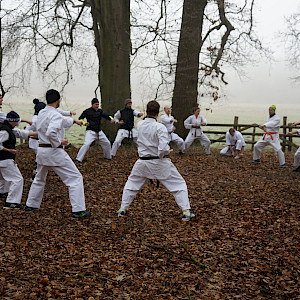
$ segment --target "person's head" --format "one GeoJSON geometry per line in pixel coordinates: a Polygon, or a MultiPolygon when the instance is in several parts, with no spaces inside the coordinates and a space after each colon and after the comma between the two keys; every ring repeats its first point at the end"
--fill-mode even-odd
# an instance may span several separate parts
{"type": "Polygon", "coordinates": [[[164,108],[165,113],[168,115],[171,113],[171,109],[170,106],[166,105],[164,108]]]}
{"type": "Polygon", "coordinates": [[[276,106],[275,105],[271,105],[269,108],[269,115],[271,115],[275,114],[276,108],[276,106]]]}
{"type": "Polygon", "coordinates": [[[38,114],[40,110],[44,109],[46,106],[47,105],[43,102],[41,102],[37,99],[33,99],[33,103],[35,104],[34,109],[35,110],[34,114],[36,115],[38,114]]]}
{"type": "Polygon", "coordinates": [[[46,92],[46,98],[47,104],[56,108],[58,108],[60,104],[60,94],[57,90],[51,89],[46,92]]]}
{"type": "Polygon", "coordinates": [[[230,128],[229,131],[230,135],[234,136],[235,132],[235,129],[234,128],[230,128]]]}
{"type": "Polygon", "coordinates": [[[193,114],[196,116],[198,116],[200,113],[200,108],[198,107],[194,107],[192,110],[193,114]]]}
{"type": "Polygon", "coordinates": [[[1,93],[0,95],[0,105],[2,105],[3,101],[3,97],[1,93]]]}
{"type": "Polygon", "coordinates": [[[19,114],[14,111],[11,111],[7,114],[6,119],[6,120],[12,127],[13,128],[17,126],[18,126],[20,119],[20,118],[19,114]]]}
{"type": "Polygon", "coordinates": [[[99,108],[99,100],[97,98],[93,98],[91,102],[92,107],[94,110],[98,110],[99,108]]]}
{"type": "Polygon", "coordinates": [[[126,99],[125,102],[125,108],[131,108],[132,106],[132,100],[130,99],[126,99]]]}
{"type": "Polygon", "coordinates": [[[158,114],[159,114],[160,106],[158,102],[154,100],[153,101],[149,101],[147,105],[146,111],[147,115],[148,116],[157,118],[158,114]]]}

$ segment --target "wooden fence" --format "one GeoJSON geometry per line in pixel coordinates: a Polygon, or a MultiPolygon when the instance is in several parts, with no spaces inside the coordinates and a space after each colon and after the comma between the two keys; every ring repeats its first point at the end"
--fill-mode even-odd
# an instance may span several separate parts
{"type": "MultiPolygon", "coordinates": [[[[236,115],[232,124],[208,124],[207,127],[220,127],[227,128],[227,131],[215,130],[202,130],[206,134],[221,135],[217,138],[210,138],[211,143],[226,142],[225,137],[226,132],[231,128],[235,128],[237,130],[241,132],[244,137],[245,143],[251,145],[251,149],[253,150],[255,144],[258,139],[255,137],[260,137],[264,135],[263,130],[259,128],[259,124],[239,124],[238,119],[240,118],[236,115]],[[251,136],[250,140],[244,136],[251,136]]],[[[281,145],[284,152],[287,150],[289,153],[293,148],[297,148],[300,146],[294,143],[294,139],[300,138],[300,136],[296,135],[287,135],[287,133],[296,129],[300,129],[299,127],[293,126],[287,122],[287,118],[286,115],[283,119],[283,125],[279,127],[282,128],[282,133],[280,133],[281,145]]],[[[204,129],[206,127],[201,127],[204,129]]]]}

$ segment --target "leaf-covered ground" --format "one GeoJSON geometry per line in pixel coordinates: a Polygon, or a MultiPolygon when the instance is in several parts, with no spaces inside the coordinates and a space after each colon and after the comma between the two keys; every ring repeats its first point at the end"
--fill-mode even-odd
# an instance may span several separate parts
{"type": "MultiPolygon", "coordinates": [[[[49,173],[41,209],[28,213],[21,210],[0,210],[0,299],[7,299],[235,299],[294,299],[299,298],[299,173],[292,172],[293,153],[286,154],[288,168],[280,169],[274,152],[263,152],[261,165],[251,165],[252,153],[248,151],[242,160],[220,157],[217,150],[207,157],[199,148],[190,149],[183,157],[174,152],[170,157],[187,182],[191,204],[196,216],[194,220],[186,223],[181,220],[181,213],[172,195],[162,186],[157,189],[149,184],[138,194],[126,216],[118,219],[115,212],[120,206],[122,190],[137,156],[134,147],[122,147],[112,161],[103,160],[100,148],[95,146],[90,148],[85,161],[78,167],[84,177],[87,208],[92,212],[92,218],[83,220],[75,220],[70,217],[71,210],[67,189],[54,173],[49,173]]],[[[23,147],[19,152],[17,162],[25,180],[22,203],[25,204],[35,157],[31,151],[23,147]]],[[[71,147],[68,151],[71,157],[75,158],[77,149],[71,147]]]]}

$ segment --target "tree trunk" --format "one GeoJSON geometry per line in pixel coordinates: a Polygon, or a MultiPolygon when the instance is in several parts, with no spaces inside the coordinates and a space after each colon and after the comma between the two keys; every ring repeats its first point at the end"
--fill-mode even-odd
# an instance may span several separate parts
{"type": "MultiPolygon", "coordinates": [[[[102,108],[105,113],[113,115],[118,110],[124,107],[124,102],[126,98],[130,98],[131,93],[130,86],[130,53],[131,49],[130,36],[130,0],[91,0],[91,11],[93,19],[93,28],[95,36],[95,45],[97,49],[99,64],[99,84],[101,96],[101,100],[102,108]]],[[[111,124],[104,119],[102,123],[102,128],[110,141],[114,140],[117,129],[117,126],[111,124]]]]}
{"type": "Polygon", "coordinates": [[[187,131],[184,127],[183,122],[188,116],[192,114],[192,107],[197,106],[198,86],[199,60],[200,51],[202,46],[202,30],[204,11],[207,4],[207,0],[185,0],[184,2],[182,20],[178,52],[175,79],[175,83],[172,101],[172,113],[178,121],[177,126],[177,133],[184,138],[187,134],[187,131]]]}

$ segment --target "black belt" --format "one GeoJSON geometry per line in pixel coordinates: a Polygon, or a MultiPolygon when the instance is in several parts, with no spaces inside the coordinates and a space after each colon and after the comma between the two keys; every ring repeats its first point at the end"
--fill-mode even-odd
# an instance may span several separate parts
{"type": "Polygon", "coordinates": [[[159,159],[159,157],[157,156],[150,156],[148,157],[138,157],[142,160],[148,160],[159,159]]]}
{"type": "MultiPolygon", "coordinates": [[[[51,144],[39,144],[39,147],[53,148],[51,144]]],[[[56,148],[64,148],[62,147],[64,146],[60,145],[56,148]]]]}

